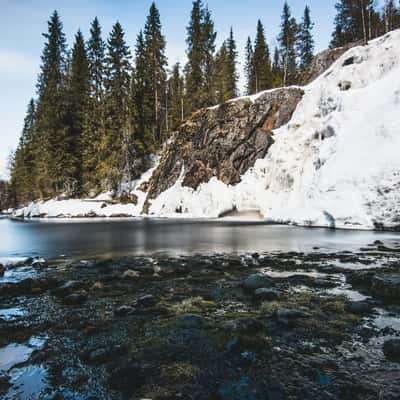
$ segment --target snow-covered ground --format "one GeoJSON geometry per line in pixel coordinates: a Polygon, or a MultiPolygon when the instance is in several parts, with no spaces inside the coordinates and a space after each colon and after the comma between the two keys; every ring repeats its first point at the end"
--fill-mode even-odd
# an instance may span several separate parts
{"type": "MultiPolygon", "coordinates": [[[[400,224],[400,31],[394,31],[363,46],[352,48],[333,64],[331,68],[304,89],[305,94],[288,125],[274,131],[275,142],[264,159],[260,159],[242,178],[237,186],[228,186],[215,178],[202,185],[195,191],[182,185],[182,178],[152,202],[149,210],[150,216],[165,217],[215,218],[231,210],[259,212],[266,220],[304,225],[370,229],[380,223],[389,228],[400,224]],[[344,66],[344,61],[354,58],[354,63],[344,66]],[[340,86],[350,86],[347,90],[342,90],[340,86]],[[176,215],[176,209],[183,212],[176,215]]],[[[96,200],[74,200],[39,202],[13,212],[18,216],[81,216],[95,214],[99,216],[140,215],[147,194],[137,189],[141,183],[150,180],[154,167],[143,175],[134,185],[133,193],[138,196],[138,204],[118,204],[103,206],[105,201],[110,199],[110,193],[101,194],[96,200]]],[[[254,102],[262,93],[249,98],[254,102]]]]}
{"type": "Polygon", "coordinates": [[[258,160],[255,166],[244,175],[237,186],[227,186],[215,178],[200,186],[197,191],[182,186],[180,180],[151,203],[150,213],[159,216],[173,216],[178,208],[189,217],[216,217],[229,210],[258,210],[267,220],[294,223],[310,226],[324,226],[346,228],[373,228],[377,223],[392,227],[400,224],[400,31],[394,31],[363,46],[352,48],[333,64],[331,68],[304,89],[305,94],[288,125],[274,131],[275,142],[264,159],[258,160]],[[343,66],[344,61],[354,57],[354,64],[343,66]],[[340,86],[350,85],[349,90],[341,90],[340,86]]]}
{"type": "Polygon", "coordinates": [[[108,203],[112,200],[112,193],[108,192],[102,193],[93,199],[82,199],[54,200],[33,202],[27,206],[13,211],[13,216],[26,218],[39,217],[55,218],[84,217],[94,216],[101,217],[116,217],[139,216],[142,210],[144,202],[147,194],[140,189],[141,185],[149,180],[159,161],[158,157],[153,157],[152,161],[153,165],[150,169],[143,173],[140,178],[132,182],[132,188],[131,193],[137,197],[137,204],[127,203],[129,204],[112,204],[108,203]]]}

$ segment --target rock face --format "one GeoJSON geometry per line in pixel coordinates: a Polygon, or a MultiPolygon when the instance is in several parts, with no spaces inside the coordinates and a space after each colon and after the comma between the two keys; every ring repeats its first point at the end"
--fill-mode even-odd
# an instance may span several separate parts
{"type": "Polygon", "coordinates": [[[257,159],[265,157],[269,148],[274,141],[272,131],[289,122],[304,93],[300,88],[284,88],[263,93],[253,101],[249,98],[238,99],[212,108],[201,110],[196,113],[173,134],[164,152],[158,168],[154,171],[149,187],[148,195],[144,209],[148,210],[148,200],[154,199],[161,193],[171,187],[183,173],[183,185],[195,189],[202,183],[207,182],[214,176],[226,184],[236,184],[240,181],[240,177],[253,165],[257,159]]]}
{"type": "MultiPolygon", "coordinates": [[[[307,84],[311,82],[321,75],[340,57],[347,51],[351,48],[362,44],[362,42],[357,42],[351,43],[343,47],[332,49],[328,49],[321,52],[315,56],[313,61],[311,65],[304,75],[302,80],[303,84],[307,84]]],[[[344,66],[350,65],[354,60],[349,59],[345,61],[344,66]]]]}

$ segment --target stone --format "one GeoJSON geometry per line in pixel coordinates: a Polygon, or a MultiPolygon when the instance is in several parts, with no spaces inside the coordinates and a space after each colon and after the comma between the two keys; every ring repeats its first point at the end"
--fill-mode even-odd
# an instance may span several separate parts
{"type": "Polygon", "coordinates": [[[6,269],[1,263],[0,266],[0,277],[4,276],[4,274],[6,270],[6,269]]]}
{"type": "Polygon", "coordinates": [[[386,358],[391,361],[400,362],[400,339],[392,339],[385,341],[383,347],[383,351],[386,358]]]}
{"type": "Polygon", "coordinates": [[[123,305],[119,307],[114,312],[116,316],[124,316],[129,314],[133,312],[134,311],[133,307],[125,305],[123,305]]]}
{"type": "Polygon", "coordinates": [[[400,274],[378,274],[373,277],[372,280],[371,290],[374,295],[380,298],[393,302],[400,303],[400,274]]]}
{"type": "Polygon", "coordinates": [[[200,315],[196,314],[188,313],[186,314],[180,315],[177,320],[179,326],[183,327],[184,328],[190,328],[188,329],[195,328],[199,328],[203,327],[204,323],[204,320],[200,315]]]}
{"type": "Polygon", "coordinates": [[[248,290],[255,290],[261,288],[269,287],[274,286],[274,284],[273,280],[269,277],[263,274],[259,273],[255,274],[253,274],[248,276],[243,283],[243,287],[248,290]]]}
{"type": "Polygon", "coordinates": [[[65,296],[81,288],[82,286],[81,282],[77,281],[68,281],[58,288],[56,290],[57,295],[61,296],[65,296]]]}
{"type": "Polygon", "coordinates": [[[132,392],[144,384],[146,380],[146,376],[145,372],[139,363],[133,360],[125,361],[126,362],[118,363],[116,366],[111,372],[109,376],[108,383],[111,388],[125,391],[132,392]]]}
{"type": "Polygon", "coordinates": [[[288,324],[291,321],[299,319],[311,317],[309,316],[311,315],[301,310],[295,309],[279,308],[275,313],[275,315],[278,321],[284,324],[288,324]]]}
{"type": "Polygon", "coordinates": [[[346,66],[353,65],[355,61],[355,57],[353,56],[348,58],[343,62],[343,64],[341,65],[346,66]]]}
{"type": "Polygon", "coordinates": [[[124,271],[122,275],[123,278],[130,279],[136,279],[140,277],[140,273],[137,271],[131,270],[127,269],[129,270],[124,271]]]}
{"type": "Polygon", "coordinates": [[[46,260],[42,258],[36,258],[31,262],[32,267],[39,268],[44,268],[48,266],[48,264],[46,260]]]}
{"type": "Polygon", "coordinates": [[[350,90],[351,86],[352,88],[352,83],[349,81],[345,80],[338,82],[338,87],[339,87],[341,91],[346,91],[350,90]]]}
{"type": "Polygon", "coordinates": [[[139,307],[150,307],[154,306],[157,302],[156,298],[152,295],[148,294],[150,295],[145,295],[138,298],[136,302],[136,305],[139,307]]]}
{"type": "Polygon", "coordinates": [[[95,282],[90,288],[91,291],[100,290],[102,290],[104,287],[103,283],[99,282],[95,282]]]}
{"type": "Polygon", "coordinates": [[[348,312],[358,315],[362,315],[367,314],[371,311],[373,307],[369,302],[365,301],[353,301],[348,304],[346,308],[348,312]]]}
{"type": "Polygon", "coordinates": [[[263,323],[255,318],[249,317],[242,317],[244,318],[239,318],[228,322],[223,325],[224,329],[231,332],[250,333],[254,333],[262,330],[266,327],[263,323]]]}
{"type": "Polygon", "coordinates": [[[177,131],[173,133],[167,144],[160,161],[149,182],[148,193],[144,207],[144,212],[148,211],[150,201],[175,184],[180,177],[184,167],[184,173],[182,177],[182,185],[193,189],[215,177],[227,185],[233,185],[238,183],[245,172],[254,166],[257,159],[264,158],[273,142],[273,130],[289,122],[297,106],[304,94],[303,90],[299,88],[284,88],[263,93],[253,102],[247,99],[241,99],[226,103],[214,108],[203,109],[193,114],[191,118],[179,127],[177,131]]]}
{"type": "Polygon", "coordinates": [[[81,305],[87,301],[88,297],[85,293],[72,293],[64,298],[64,303],[70,305],[81,305]]]}
{"type": "Polygon", "coordinates": [[[257,300],[264,301],[264,300],[269,301],[275,300],[279,298],[280,296],[280,291],[276,289],[272,288],[260,288],[255,290],[254,294],[254,298],[257,300]]]}

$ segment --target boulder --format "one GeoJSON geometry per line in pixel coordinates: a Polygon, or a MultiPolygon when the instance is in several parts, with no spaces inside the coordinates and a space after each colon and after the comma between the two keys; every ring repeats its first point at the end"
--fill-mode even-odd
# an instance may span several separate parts
{"type": "Polygon", "coordinates": [[[294,320],[311,317],[309,316],[311,315],[301,310],[295,309],[279,308],[275,313],[276,318],[280,323],[287,324],[294,320]]]}
{"type": "Polygon", "coordinates": [[[346,306],[346,310],[351,313],[358,315],[362,315],[370,313],[373,307],[369,302],[365,301],[352,301],[346,306]]]}
{"type": "Polygon", "coordinates": [[[122,275],[123,278],[128,279],[136,279],[140,277],[140,273],[137,271],[131,270],[127,269],[129,270],[124,271],[122,275]]]}
{"type": "Polygon", "coordinates": [[[274,288],[260,288],[255,290],[254,294],[254,298],[257,300],[264,301],[268,301],[277,300],[280,296],[280,291],[274,288]]]}
{"type": "Polygon", "coordinates": [[[204,320],[200,315],[196,314],[188,313],[180,316],[177,318],[178,325],[184,328],[190,328],[188,329],[195,328],[199,328],[203,327],[204,323],[204,320]]]}
{"type": "Polygon", "coordinates": [[[274,286],[274,284],[273,280],[269,277],[263,274],[259,273],[255,274],[253,274],[248,276],[243,283],[243,287],[248,290],[255,290],[260,288],[264,288],[274,286]]]}
{"type": "Polygon", "coordinates": [[[338,82],[338,86],[341,91],[346,91],[350,90],[350,89],[352,85],[353,84],[349,81],[345,80],[338,82]]]}
{"type": "Polygon", "coordinates": [[[383,347],[383,351],[386,358],[391,361],[400,362],[400,339],[392,339],[385,341],[383,347]]]}
{"type": "Polygon", "coordinates": [[[254,333],[262,330],[266,327],[263,323],[255,318],[249,317],[242,317],[244,318],[239,318],[228,322],[223,325],[224,329],[230,332],[249,333],[254,333]]]}
{"type": "Polygon", "coordinates": [[[400,274],[376,274],[372,279],[371,292],[377,297],[387,300],[387,301],[399,303],[400,301],[400,274]]]}
{"type": "Polygon", "coordinates": [[[4,274],[6,270],[6,269],[1,263],[0,266],[0,277],[4,276],[4,274]]]}
{"type": "Polygon", "coordinates": [[[48,265],[47,261],[43,258],[36,258],[31,262],[32,267],[37,268],[44,268],[48,266],[48,265]]]}

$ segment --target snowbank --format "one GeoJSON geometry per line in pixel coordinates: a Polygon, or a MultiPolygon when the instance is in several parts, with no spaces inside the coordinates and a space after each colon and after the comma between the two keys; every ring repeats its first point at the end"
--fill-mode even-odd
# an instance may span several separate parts
{"type": "Polygon", "coordinates": [[[304,88],[305,94],[289,124],[273,132],[275,141],[265,159],[258,160],[255,166],[244,175],[237,186],[227,186],[214,178],[194,191],[181,185],[181,180],[153,201],[150,208],[150,214],[161,216],[172,216],[182,212],[189,217],[216,217],[231,209],[243,210],[258,209],[267,220],[296,223],[303,225],[369,229],[379,226],[392,227],[400,225],[400,126],[398,114],[400,110],[400,31],[394,31],[363,46],[352,48],[333,64],[330,69],[312,83],[304,88]]]}
{"type": "Polygon", "coordinates": [[[53,218],[88,217],[124,217],[139,216],[142,210],[146,195],[140,188],[142,184],[146,182],[150,179],[152,174],[158,163],[158,157],[153,157],[153,167],[143,173],[139,179],[132,182],[132,188],[131,193],[137,197],[137,204],[127,203],[129,204],[108,204],[112,199],[112,192],[106,192],[99,195],[93,199],[84,199],[54,200],[33,202],[26,207],[15,210],[12,215],[15,217],[24,218],[40,217],[53,218]]]}

